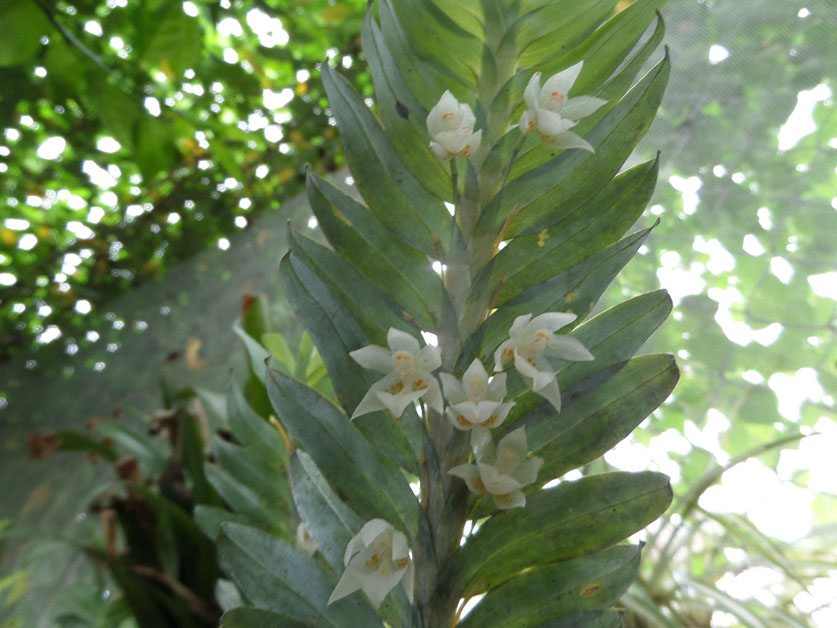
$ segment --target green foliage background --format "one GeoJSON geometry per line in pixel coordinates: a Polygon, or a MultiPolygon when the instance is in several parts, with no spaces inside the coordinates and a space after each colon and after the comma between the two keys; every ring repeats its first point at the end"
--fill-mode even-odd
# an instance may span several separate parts
{"type": "MultiPolygon", "coordinates": [[[[21,133],[16,141],[6,131],[0,176],[3,216],[28,220],[26,231],[0,230],[0,272],[13,272],[18,283],[0,289],[0,352],[9,365],[21,370],[26,361],[37,357],[35,337],[51,324],[64,333],[49,349],[79,345],[78,370],[91,368],[102,349],[83,338],[86,331],[111,325],[106,304],[117,294],[176,267],[176,262],[234,232],[237,215],[252,224],[259,212],[281,208],[282,200],[300,189],[305,162],[326,173],[342,165],[315,67],[332,47],[353,61],[344,71],[363,90],[370,88],[357,40],[365,3],[277,2],[220,4],[196,2],[198,17],[185,16],[179,3],[60,3],[25,1],[0,7],[0,23],[17,25],[0,43],[0,114],[4,127],[21,133]],[[291,116],[278,143],[239,128],[263,103],[263,89],[293,89],[296,95],[283,109],[291,116]],[[246,25],[246,12],[255,7],[280,18],[291,39],[286,46],[264,47],[246,25]],[[113,208],[81,169],[87,159],[120,168],[113,208]],[[68,221],[85,222],[91,205],[106,210],[91,239],[81,240],[66,231],[68,221]],[[38,159],[36,149],[51,136],[64,136],[68,145],[60,161],[38,159]],[[58,282],[66,254],[90,250],[75,273],[58,282]],[[217,25],[222,17],[235,17],[242,26],[242,37],[223,36],[217,25]],[[124,147],[112,156],[95,150],[97,139],[114,136],[124,147]],[[25,231],[38,237],[38,245],[28,252],[16,247],[25,231]],[[161,102],[161,116],[151,116],[143,103],[149,95],[161,102]],[[78,298],[91,301],[93,311],[85,316],[71,309],[78,298]],[[131,49],[123,58],[109,43],[115,34],[131,49]],[[240,63],[224,62],[224,48],[235,48],[240,63]],[[90,20],[101,24],[103,37],[84,31],[90,20]],[[132,219],[126,211],[130,204],[150,208],[132,219]],[[296,79],[299,69],[313,74],[305,87],[296,79]],[[182,83],[201,85],[204,94],[188,93],[182,83]],[[209,146],[201,147],[194,132],[203,131],[209,146]],[[262,163],[269,168],[266,178],[254,176],[262,163]],[[195,77],[184,81],[181,72],[194,67],[195,77]],[[181,214],[177,225],[167,222],[170,212],[181,214]],[[210,89],[216,80],[225,87],[219,95],[210,89]],[[63,198],[62,188],[86,203],[63,198]],[[37,313],[44,304],[53,310],[47,317],[37,313]]],[[[702,426],[711,407],[730,420],[719,441],[734,462],[756,449],[812,429],[823,416],[834,419],[835,363],[835,301],[814,293],[806,277],[833,271],[837,185],[834,162],[837,125],[832,98],[813,109],[817,129],[788,151],[777,152],[776,135],[795,105],[798,92],[825,82],[835,92],[834,70],[827,50],[834,50],[837,10],[829,0],[788,3],[672,0],[664,9],[675,72],[660,113],[645,142],[647,158],[660,146],[664,156],[652,213],[662,218],[647,246],[613,286],[612,300],[658,287],[657,260],[671,265],[670,250],[680,255],[673,268],[697,270],[706,284],[699,294],[685,296],[649,349],[678,352],[684,376],[675,394],[637,437],[644,444],[668,429],[683,430],[688,420],[702,426]],[[794,375],[801,369],[813,369],[825,395],[802,401],[798,423],[779,414],[777,394],[766,384],[772,374],[794,375]],[[715,319],[721,292],[732,285],[743,297],[731,306],[732,318],[756,330],[779,322],[783,329],[775,343],[731,344],[715,319]],[[667,182],[671,175],[700,178],[698,210],[686,214],[682,193],[667,182]],[[717,241],[733,256],[734,267],[709,265],[711,254],[695,248],[695,236],[717,241]],[[795,272],[785,284],[770,270],[770,259],[785,257],[795,272]],[[754,233],[766,250],[759,256],[743,252],[743,236],[754,233]],[[729,49],[731,57],[713,65],[706,56],[714,43],[729,49]],[[744,371],[758,371],[764,379],[743,378],[744,371]],[[763,206],[769,211],[770,223],[758,214],[763,206]]],[[[689,548],[689,559],[676,558],[645,578],[651,594],[676,599],[684,577],[711,583],[727,572],[765,564],[790,575],[783,601],[805,583],[835,565],[825,526],[835,521],[834,496],[820,492],[812,501],[816,530],[793,550],[758,534],[743,518],[728,517],[720,533],[709,525],[719,517],[696,506],[694,488],[717,478],[722,469],[713,454],[696,445],[686,452],[668,454],[681,470],[676,506],[688,527],[673,519],[658,536],[662,548],[671,529],[682,532],[670,549],[689,548]],[[723,556],[728,546],[752,550],[740,565],[723,556]]],[[[743,625],[763,625],[763,604],[752,601],[743,625]]],[[[0,381],[9,406],[0,416],[4,422],[15,412],[14,397],[0,381]]],[[[778,445],[760,457],[771,468],[779,463],[778,445]]],[[[735,605],[721,594],[701,592],[725,608],[735,605]]],[[[803,469],[790,479],[805,487],[809,476],[803,469]]],[[[639,591],[633,603],[640,609],[644,599],[639,591]]]]}

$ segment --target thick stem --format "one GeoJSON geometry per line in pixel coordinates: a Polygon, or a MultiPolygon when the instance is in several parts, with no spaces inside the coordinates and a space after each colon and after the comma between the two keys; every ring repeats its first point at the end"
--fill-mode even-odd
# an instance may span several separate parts
{"type": "MultiPolygon", "coordinates": [[[[490,306],[491,296],[472,295],[474,278],[495,253],[497,233],[477,234],[477,226],[484,203],[502,187],[511,166],[500,167],[497,172],[481,176],[481,167],[490,150],[507,130],[509,111],[501,90],[516,71],[517,55],[505,49],[512,43],[504,39],[507,18],[497,2],[486,0],[484,4],[485,16],[485,40],[488,44],[476,95],[483,115],[483,145],[470,162],[468,181],[474,183],[461,186],[454,161],[450,162],[454,192],[456,220],[464,240],[461,247],[455,247],[453,240],[446,261],[445,285],[454,315],[441,320],[437,330],[438,338],[457,337],[466,340],[484,320],[490,306]]],[[[421,582],[418,602],[424,628],[451,628],[455,622],[459,593],[449,590],[439,579],[451,557],[459,549],[471,495],[462,479],[448,474],[449,469],[468,461],[470,451],[468,434],[455,429],[443,414],[431,412],[425,452],[426,460],[435,462],[422,479],[422,506],[425,512],[432,548],[426,547],[416,554],[417,579],[421,582]]],[[[460,356],[458,349],[443,352],[442,370],[452,374],[460,356]]],[[[520,149],[519,143],[512,156],[512,161],[520,149]]]]}

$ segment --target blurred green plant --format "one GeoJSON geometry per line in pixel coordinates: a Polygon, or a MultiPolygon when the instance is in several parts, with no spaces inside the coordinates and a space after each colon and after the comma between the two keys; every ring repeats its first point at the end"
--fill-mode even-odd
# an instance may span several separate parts
{"type": "Polygon", "coordinates": [[[263,211],[274,210],[303,187],[305,163],[318,172],[332,172],[342,163],[332,119],[319,82],[310,80],[324,58],[337,58],[361,89],[370,90],[368,75],[358,72],[359,37],[364,1],[167,2],[21,0],[0,6],[0,22],[11,35],[0,42],[0,199],[4,208],[0,225],[0,363],[62,336],[67,344],[84,343],[85,332],[102,322],[101,304],[142,281],[158,277],[182,259],[209,246],[223,246],[230,232],[247,227],[263,211]]]}
{"type": "MultiPolygon", "coordinates": [[[[96,590],[84,585],[66,593],[55,620],[63,627],[115,626],[130,620],[140,627],[217,627],[221,611],[239,598],[235,586],[223,579],[218,566],[215,539],[223,521],[246,523],[292,543],[297,541],[299,521],[290,495],[288,462],[295,445],[272,414],[259,415],[253,408],[253,401],[265,397],[264,384],[248,374],[246,394],[235,380],[228,394],[190,388],[173,388],[165,370],[161,379],[164,406],[150,417],[144,429],[116,419],[92,421],[85,432],[66,430],[29,436],[30,457],[40,460],[60,452],[77,452],[113,466],[115,481],[89,508],[102,524],[98,535],[78,548],[98,569],[105,571],[96,590]],[[102,600],[100,589],[107,587],[110,593],[102,600]]],[[[294,351],[285,337],[274,331],[269,319],[255,314],[267,312],[263,297],[247,298],[241,324],[234,328],[255,365],[272,355],[275,366],[329,395],[330,387],[322,361],[305,332],[294,351]]],[[[21,570],[0,581],[0,591],[9,590],[4,605],[12,607],[26,590],[26,570],[21,570]]]]}

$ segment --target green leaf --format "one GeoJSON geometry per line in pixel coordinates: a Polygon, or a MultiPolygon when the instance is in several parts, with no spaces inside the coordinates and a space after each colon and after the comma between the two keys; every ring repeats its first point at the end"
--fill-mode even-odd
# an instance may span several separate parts
{"type": "Polygon", "coordinates": [[[92,90],[88,97],[92,100],[92,107],[101,118],[105,131],[112,135],[124,147],[130,150],[136,146],[135,130],[139,120],[147,117],[147,113],[135,99],[129,96],[119,87],[110,84],[102,77],[97,74],[91,82],[92,90]]]}
{"type": "Polygon", "coordinates": [[[263,529],[280,534],[289,539],[290,533],[287,520],[283,520],[276,517],[276,513],[270,510],[262,497],[252,488],[238,479],[221,467],[207,463],[206,468],[206,475],[213,488],[218,492],[226,503],[234,512],[244,514],[249,522],[263,529]]]}
{"type": "MultiPolygon", "coordinates": [[[[349,352],[371,343],[333,292],[317,275],[294,255],[288,253],[280,265],[280,276],[285,293],[295,312],[310,333],[328,369],[337,396],[347,413],[351,413],[377,378],[375,374],[360,368],[349,356],[349,352]]],[[[421,425],[407,414],[399,425],[395,423],[388,414],[377,412],[359,418],[355,423],[379,451],[383,452],[393,462],[415,473],[417,469],[416,457],[410,448],[410,443],[421,443],[421,425]],[[401,431],[410,436],[406,441],[401,431]]],[[[384,342],[384,336],[377,341],[384,342]]]]}
{"type": "Polygon", "coordinates": [[[562,151],[555,158],[515,178],[487,206],[480,219],[480,232],[496,233],[500,225],[514,208],[515,214],[509,225],[506,236],[516,236],[534,233],[563,219],[596,195],[605,183],[613,177],[644,134],[654,117],[669,75],[669,62],[667,56],[626,94],[616,107],[607,114],[585,138],[597,149],[595,153],[579,150],[562,151]]]}
{"type": "Polygon", "coordinates": [[[400,69],[402,76],[409,85],[413,95],[420,100],[424,107],[428,111],[434,106],[445,89],[450,89],[457,95],[464,96],[465,90],[449,76],[434,66],[420,59],[399,22],[394,10],[391,0],[379,0],[378,8],[381,30],[387,45],[400,69]]]}
{"type": "Polygon", "coordinates": [[[507,37],[512,36],[517,47],[520,51],[519,62],[520,67],[534,67],[539,69],[572,50],[581,42],[605,19],[609,16],[616,4],[616,0],[597,0],[581,3],[570,0],[559,0],[545,4],[520,17],[508,30],[507,37]]]}
{"type": "Polygon", "coordinates": [[[282,515],[290,507],[291,499],[286,477],[283,472],[281,458],[273,453],[257,446],[239,447],[220,438],[216,437],[213,442],[213,451],[217,465],[228,473],[238,481],[258,494],[265,514],[282,515]]]}
{"type": "Polygon", "coordinates": [[[214,505],[221,505],[221,498],[212,488],[204,473],[205,447],[204,437],[197,417],[189,413],[180,413],[179,427],[181,434],[182,460],[191,481],[191,487],[193,498],[196,502],[214,505]]]}
{"type": "Polygon", "coordinates": [[[238,386],[233,384],[227,398],[229,428],[236,440],[245,446],[260,450],[275,461],[275,467],[280,470],[287,466],[288,452],[280,432],[266,420],[254,412],[247,402],[242,392],[238,386]]]}
{"type": "Polygon", "coordinates": [[[442,245],[450,231],[452,219],[440,199],[432,197],[420,184],[404,164],[376,119],[357,92],[346,79],[323,64],[322,79],[341,132],[346,158],[358,189],[366,201],[372,213],[397,236],[427,255],[438,256],[442,245]]]}
{"type": "MultiPolygon", "coordinates": [[[[338,297],[353,318],[361,327],[366,335],[373,338],[384,338],[390,327],[402,327],[407,325],[400,309],[387,294],[377,287],[351,264],[342,259],[338,254],[308,237],[297,232],[289,231],[288,237],[291,252],[317,274],[320,279],[326,283],[334,295],[338,297]],[[369,308],[370,303],[378,303],[379,307],[369,308]]],[[[426,316],[431,315],[425,310],[426,316]]]]}
{"type": "Polygon", "coordinates": [[[509,328],[517,316],[529,313],[536,315],[549,311],[563,311],[576,313],[581,321],[587,314],[619,271],[632,257],[650,232],[650,229],[633,234],[597,253],[565,272],[540,285],[518,295],[497,309],[466,342],[464,350],[457,364],[457,369],[464,369],[474,356],[478,356],[485,362],[491,362],[496,347],[508,336],[509,328]]]}
{"type": "Polygon", "coordinates": [[[161,447],[161,443],[145,433],[113,420],[105,420],[96,424],[95,431],[97,435],[111,439],[116,449],[120,450],[137,459],[144,469],[146,475],[156,477],[161,475],[168,463],[166,450],[161,447]]]}
{"type": "Polygon", "coordinates": [[[277,362],[282,364],[289,374],[295,373],[296,365],[296,359],[285,338],[281,333],[268,333],[261,336],[262,344],[269,352],[277,362]]]}
{"type": "Polygon", "coordinates": [[[141,55],[142,65],[162,67],[171,78],[177,80],[182,76],[184,71],[195,66],[200,59],[202,44],[202,34],[198,20],[185,14],[180,6],[175,3],[154,23],[156,27],[141,55]]]}
{"type": "Polygon", "coordinates": [[[387,46],[382,33],[370,11],[364,21],[361,37],[362,45],[374,85],[377,104],[383,126],[397,151],[415,177],[436,197],[450,200],[452,191],[449,174],[442,161],[430,150],[425,120],[428,112],[413,94],[401,75],[400,71],[387,46]]]}
{"type": "Polygon", "coordinates": [[[587,611],[576,613],[540,624],[535,628],[622,628],[622,612],[615,610],[608,610],[604,611],[587,611]]]}
{"type": "Polygon", "coordinates": [[[651,334],[665,321],[672,309],[672,302],[666,290],[656,290],[639,296],[612,307],[577,327],[571,334],[592,352],[596,359],[588,362],[574,362],[566,366],[559,374],[559,383],[565,388],[573,386],[582,379],[605,366],[628,359],[636,353],[651,334]]]}
{"type": "Polygon", "coordinates": [[[460,27],[446,14],[429,0],[392,0],[391,4],[407,39],[418,56],[438,69],[441,73],[448,74],[459,83],[470,88],[475,88],[477,84],[476,74],[479,70],[483,47],[482,42],[473,35],[460,27]]]}
{"type": "Polygon", "coordinates": [[[657,159],[639,165],[617,176],[588,202],[578,207],[559,222],[536,233],[515,238],[498,254],[490,270],[490,285],[503,284],[497,299],[502,302],[563,272],[622,237],[641,215],[653,192],[657,178],[657,159]]]}
{"type": "Polygon", "coordinates": [[[116,461],[118,457],[112,446],[107,443],[96,439],[74,430],[58,430],[54,435],[60,440],[59,449],[62,451],[80,451],[99,456],[110,462],[116,461]]]}
{"type": "Polygon", "coordinates": [[[544,71],[549,72],[571,65],[582,59],[586,60],[583,71],[573,86],[572,94],[587,94],[597,90],[630,55],[630,53],[654,19],[658,9],[665,4],[666,0],[638,0],[616,14],[580,45],[563,58],[547,65],[544,71]]]}
{"type": "Polygon", "coordinates": [[[224,523],[218,542],[218,555],[223,569],[233,580],[247,599],[256,607],[279,613],[307,625],[314,624],[339,628],[350,626],[383,626],[374,611],[359,595],[349,596],[327,606],[327,600],[337,582],[335,577],[323,571],[311,558],[295,549],[287,543],[256,529],[232,523],[224,523]]]}
{"type": "Polygon", "coordinates": [[[13,0],[5,3],[0,8],[0,21],[3,25],[4,34],[0,41],[0,67],[4,67],[16,65],[25,61],[35,54],[41,47],[41,37],[45,35],[52,29],[45,13],[31,0],[13,0]]]}
{"type": "Polygon", "coordinates": [[[333,404],[308,387],[274,370],[269,370],[268,394],[282,422],[304,450],[309,454],[336,492],[361,516],[368,520],[377,517],[382,518],[405,531],[411,539],[415,537],[418,513],[418,504],[406,480],[398,469],[383,459],[342,412],[333,404]]]}
{"type": "Polygon", "coordinates": [[[576,482],[563,482],[557,488],[539,491],[527,497],[526,507],[502,512],[490,518],[451,559],[447,572],[439,586],[451,591],[471,594],[492,589],[527,568],[546,563],[573,558],[601,550],[617,543],[656,519],[668,506],[673,497],[667,476],[652,472],[636,473],[617,472],[584,477],[576,482]]]}
{"type": "Polygon", "coordinates": [[[549,404],[544,404],[524,418],[530,449],[545,460],[541,473],[541,479],[558,477],[567,471],[578,467],[602,455],[624,438],[667,398],[677,382],[679,374],[672,355],[650,355],[632,359],[623,365],[618,363],[593,374],[569,390],[562,393],[562,412],[557,416],[549,404]]]}
{"type": "Polygon", "coordinates": [[[640,546],[619,545],[589,556],[537,566],[489,591],[485,596],[459,625],[463,628],[486,628],[501,625],[505,628],[523,628],[583,611],[591,611],[608,608],[619,599],[634,579],[639,564],[640,546]]]}
{"type": "Polygon", "coordinates": [[[198,528],[210,539],[215,540],[220,532],[221,526],[224,522],[230,521],[243,524],[251,523],[246,516],[240,513],[234,513],[219,507],[198,504],[193,511],[193,517],[198,528]]]}
{"type": "Polygon", "coordinates": [[[252,337],[236,322],[233,326],[233,331],[241,340],[245,346],[249,359],[250,366],[252,374],[263,384],[265,380],[266,362],[270,356],[270,352],[255,339],[252,337]]]}
{"type": "Polygon", "coordinates": [[[416,318],[423,328],[429,330],[434,328],[433,312],[440,311],[441,294],[444,288],[439,277],[432,269],[426,256],[393,238],[393,234],[368,213],[368,209],[324,180],[309,174],[308,181],[308,197],[320,227],[336,251],[353,264],[380,289],[386,293],[406,311],[416,318]]]}
{"type": "Polygon", "coordinates": [[[346,546],[351,538],[358,532],[365,522],[336,495],[309,455],[298,449],[291,460],[291,475],[294,503],[307,529],[316,542],[319,550],[334,570],[339,572],[343,567],[343,559],[346,546]]]}
{"type": "Polygon", "coordinates": [[[174,143],[171,125],[167,121],[150,116],[143,116],[138,121],[134,130],[134,143],[136,160],[145,181],[151,181],[158,172],[171,170],[176,162],[177,151],[174,143]]]}
{"type": "Polygon", "coordinates": [[[310,628],[310,622],[301,620],[285,615],[254,607],[239,607],[226,612],[221,619],[221,628],[310,628]]]}

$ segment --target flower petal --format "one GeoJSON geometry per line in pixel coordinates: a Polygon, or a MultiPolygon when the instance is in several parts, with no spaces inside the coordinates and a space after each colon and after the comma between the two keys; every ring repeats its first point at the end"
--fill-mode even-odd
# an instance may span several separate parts
{"type": "Polygon", "coordinates": [[[570,131],[566,131],[558,135],[548,138],[544,138],[544,142],[553,149],[560,149],[560,150],[577,148],[586,150],[590,152],[595,152],[594,147],[582,137],[570,131]]]}
{"type": "Polygon", "coordinates": [[[561,398],[557,380],[553,379],[549,384],[533,391],[545,398],[551,403],[557,412],[561,412],[561,398]]]}
{"type": "Polygon", "coordinates": [[[380,390],[375,391],[378,399],[385,407],[388,410],[392,413],[394,417],[399,418],[407,406],[425,394],[426,390],[399,393],[393,394],[380,390]]]}
{"type": "Polygon", "coordinates": [[[479,494],[483,494],[486,492],[480,478],[480,473],[476,466],[471,464],[464,464],[453,468],[448,471],[448,474],[462,478],[466,483],[470,491],[479,494]]]}
{"type": "Polygon", "coordinates": [[[513,338],[526,330],[528,324],[532,317],[532,314],[524,314],[526,315],[517,316],[514,320],[509,330],[509,334],[511,338],[513,338]]]}
{"type": "Polygon", "coordinates": [[[547,330],[553,332],[571,323],[576,320],[577,315],[573,313],[563,312],[546,312],[533,318],[530,325],[533,331],[542,328],[547,330]]]}
{"type": "Polygon", "coordinates": [[[392,364],[391,353],[387,348],[376,345],[369,345],[350,352],[349,353],[350,357],[356,361],[362,367],[368,369],[387,373],[392,371],[392,364]]]}
{"type": "Polygon", "coordinates": [[[494,357],[494,368],[495,372],[502,371],[505,367],[506,363],[512,359],[514,355],[516,343],[513,339],[508,339],[499,346],[495,352],[494,357]]]}
{"type": "Polygon", "coordinates": [[[470,106],[465,103],[459,105],[458,111],[459,115],[458,123],[458,127],[469,127],[473,128],[476,119],[470,106]]]}
{"type": "Polygon", "coordinates": [[[414,595],[415,568],[412,559],[407,567],[401,582],[405,590],[408,599],[411,605],[413,603],[414,595]]]}
{"type": "Polygon", "coordinates": [[[526,109],[521,115],[518,123],[518,127],[522,135],[525,137],[531,134],[536,129],[536,115],[532,109],[526,109]]]}
{"type": "Polygon", "coordinates": [[[343,573],[335,588],[332,592],[327,603],[329,605],[334,602],[353,593],[359,589],[360,589],[360,584],[354,572],[346,569],[343,573]]]}
{"type": "Polygon", "coordinates": [[[538,473],[544,461],[541,457],[532,457],[519,464],[518,466],[512,474],[515,479],[523,486],[529,485],[536,481],[538,473]]]}
{"type": "Polygon", "coordinates": [[[516,490],[509,493],[501,495],[494,495],[493,497],[495,505],[498,509],[503,510],[519,507],[525,507],[526,501],[525,496],[520,490],[516,490]]]}
{"type": "Polygon", "coordinates": [[[529,109],[533,110],[538,107],[538,98],[540,91],[540,86],[541,72],[535,72],[528,82],[524,92],[524,99],[529,109]]]}
{"type": "Polygon", "coordinates": [[[555,90],[566,95],[570,92],[573,85],[577,79],[583,66],[583,60],[555,74],[546,80],[540,94],[542,100],[544,94],[548,95],[555,90]]]}
{"type": "Polygon", "coordinates": [[[548,356],[567,360],[580,361],[589,361],[594,359],[593,355],[579,340],[572,336],[560,334],[556,334],[550,338],[549,346],[545,352],[548,356]]]}
{"type": "Polygon", "coordinates": [[[521,488],[522,485],[510,475],[502,474],[498,471],[496,467],[490,464],[481,463],[477,463],[477,467],[479,471],[481,479],[487,491],[493,495],[508,493],[521,488]]]}
{"type": "Polygon", "coordinates": [[[387,335],[387,341],[390,348],[393,353],[402,350],[407,351],[415,355],[419,354],[420,348],[418,340],[410,334],[401,330],[394,328],[390,328],[387,335]]]}
{"type": "Polygon", "coordinates": [[[463,387],[459,380],[453,375],[446,373],[439,373],[439,378],[441,379],[444,395],[449,405],[454,405],[467,400],[467,396],[463,387]]]}
{"type": "Polygon", "coordinates": [[[441,159],[446,160],[451,159],[453,156],[443,145],[435,141],[430,141],[430,147],[434,154],[441,159]]]}
{"type": "Polygon", "coordinates": [[[527,440],[524,427],[520,427],[503,437],[498,444],[498,450],[508,448],[515,452],[521,459],[525,459],[528,454],[527,440]]]}
{"type": "Polygon", "coordinates": [[[457,99],[447,89],[442,95],[437,103],[431,110],[426,118],[426,122],[430,135],[432,136],[445,129],[445,114],[454,113],[458,112],[459,104],[457,99]]]}
{"type": "Polygon", "coordinates": [[[545,136],[544,141],[548,138],[552,138],[566,132],[575,125],[574,121],[564,118],[561,114],[543,109],[539,109],[537,119],[537,130],[543,136],[545,136]]]}
{"type": "Polygon", "coordinates": [[[429,375],[430,379],[429,386],[422,394],[426,393],[426,402],[428,406],[439,413],[443,412],[443,400],[440,387],[437,380],[431,375],[429,375]]]}
{"type": "Polygon", "coordinates": [[[420,362],[422,363],[422,369],[429,371],[433,371],[441,366],[441,357],[439,348],[432,345],[425,345],[418,353],[420,362]]]}
{"type": "Polygon", "coordinates": [[[376,390],[373,385],[355,409],[351,417],[351,420],[363,415],[374,412],[388,409],[380,400],[376,390]]]}
{"type": "Polygon", "coordinates": [[[372,574],[358,574],[357,578],[360,582],[360,587],[368,597],[374,608],[379,608],[383,600],[389,592],[393,588],[400,582],[403,577],[405,570],[388,570],[380,569],[372,574]]]}
{"type": "Polygon", "coordinates": [[[491,380],[488,385],[487,399],[494,401],[502,401],[507,393],[507,388],[506,383],[507,375],[504,373],[497,373],[491,380]]]}
{"type": "Polygon", "coordinates": [[[561,111],[561,115],[566,118],[573,120],[577,120],[591,114],[607,103],[607,101],[596,97],[588,96],[579,96],[568,100],[561,111]]]}

